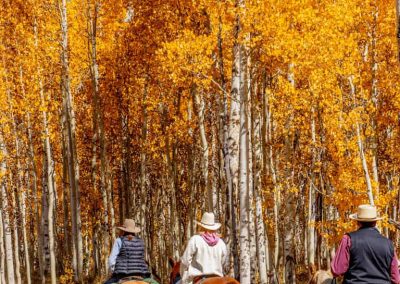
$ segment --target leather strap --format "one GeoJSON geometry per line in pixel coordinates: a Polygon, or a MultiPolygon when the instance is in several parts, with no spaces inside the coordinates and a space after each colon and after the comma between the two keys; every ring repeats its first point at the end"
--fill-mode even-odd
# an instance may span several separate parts
{"type": "Polygon", "coordinates": [[[202,280],[204,280],[208,278],[219,277],[221,276],[218,275],[203,275],[195,277],[194,276],[193,283],[194,284],[201,284],[202,282],[202,280]]]}

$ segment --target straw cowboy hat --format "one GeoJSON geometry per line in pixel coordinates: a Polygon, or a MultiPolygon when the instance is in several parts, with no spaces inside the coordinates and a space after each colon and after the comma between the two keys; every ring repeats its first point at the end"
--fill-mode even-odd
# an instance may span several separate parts
{"type": "Polygon", "coordinates": [[[205,229],[214,231],[218,230],[221,226],[221,224],[215,222],[215,218],[214,214],[209,212],[205,212],[202,217],[201,221],[197,221],[196,224],[205,229]]]}
{"type": "Polygon", "coordinates": [[[139,233],[141,231],[140,228],[137,227],[134,220],[130,219],[125,219],[123,225],[117,228],[123,231],[130,233],[139,233]]]}
{"type": "Polygon", "coordinates": [[[382,219],[382,217],[379,217],[377,213],[377,208],[374,206],[369,205],[367,204],[363,204],[365,205],[360,205],[358,208],[357,213],[352,214],[350,215],[350,219],[351,219],[363,222],[372,222],[377,221],[382,219]]]}

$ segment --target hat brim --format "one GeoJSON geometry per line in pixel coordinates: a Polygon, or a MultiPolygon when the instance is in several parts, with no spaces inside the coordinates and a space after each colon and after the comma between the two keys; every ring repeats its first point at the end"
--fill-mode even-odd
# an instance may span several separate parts
{"type": "Polygon", "coordinates": [[[357,213],[353,213],[355,214],[350,214],[349,218],[353,220],[364,222],[371,222],[378,221],[383,219],[382,217],[378,217],[378,216],[374,218],[370,219],[372,218],[359,218],[357,213]]]}
{"type": "Polygon", "coordinates": [[[220,223],[216,223],[213,225],[207,225],[197,221],[194,221],[198,224],[197,225],[205,229],[214,231],[218,230],[221,226],[221,224],[220,223]]]}
{"type": "Polygon", "coordinates": [[[133,228],[135,229],[131,228],[121,227],[116,227],[119,229],[125,232],[132,233],[138,233],[142,231],[138,228],[133,228]]]}

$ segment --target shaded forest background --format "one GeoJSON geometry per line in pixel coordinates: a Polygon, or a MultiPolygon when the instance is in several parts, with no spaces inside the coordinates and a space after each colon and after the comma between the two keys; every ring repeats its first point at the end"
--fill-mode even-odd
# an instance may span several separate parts
{"type": "MultiPolygon", "coordinates": [[[[386,218],[398,219],[400,163],[400,112],[399,23],[400,3],[393,1],[363,0],[185,0],[0,0],[0,283],[99,283],[108,273],[107,258],[117,233],[115,226],[132,217],[141,227],[146,246],[146,256],[153,271],[166,283],[169,275],[168,257],[179,258],[189,237],[197,231],[194,222],[205,211],[213,211],[223,226],[221,232],[230,249],[230,273],[245,283],[293,283],[305,280],[308,266],[328,267],[331,253],[343,233],[355,227],[346,217],[361,203],[375,203],[386,218]]],[[[399,234],[384,220],[380,229],[398,244],[399,234]]]]}

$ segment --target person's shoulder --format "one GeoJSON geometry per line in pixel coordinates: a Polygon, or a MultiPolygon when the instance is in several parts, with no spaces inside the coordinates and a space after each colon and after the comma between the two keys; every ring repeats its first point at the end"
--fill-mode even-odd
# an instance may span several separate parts
{"type": "Polygon", "coordinates": [[[223,238],[220,238],[218,242],[218,246],[219,245],[226,248],[227,246],[223,238]]]}
{"type": "Polygon", "coordinates": [[[197,241],[202,240],[202,238],[200,234],[196,234],[192,236],[189,240],[190,241],[195,241],[193,242],[197,241]]]}

